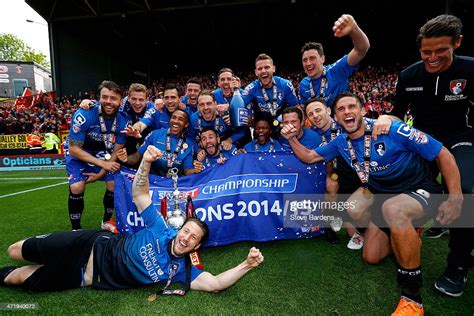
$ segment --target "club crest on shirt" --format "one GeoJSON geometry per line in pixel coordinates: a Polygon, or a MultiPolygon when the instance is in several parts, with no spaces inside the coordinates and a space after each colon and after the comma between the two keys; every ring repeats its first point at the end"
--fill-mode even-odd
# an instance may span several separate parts
{"type": "Polygon", "coordinates": [[[386,147],[384,142],[377,142],[379,143],[375,143],[374,146],[376,151],[379,156],[383,156],[384,155],[386,151],[386,147]]]}
{"type": "Polygon", "coordinates": [[[450,81],[450,88],[451,92],[455,95],[459,95],[464,89],[466,86],[467,80],[465,79],[458,79],[450,81]]]}

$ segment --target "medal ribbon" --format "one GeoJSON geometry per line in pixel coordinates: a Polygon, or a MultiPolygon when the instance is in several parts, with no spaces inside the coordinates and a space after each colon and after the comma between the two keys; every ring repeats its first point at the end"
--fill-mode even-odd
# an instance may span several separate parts
{"type": "MultiPolygon", "coordinates": [[[[269,150],[270,152],[274,151],[274,141],[270,136],[270,142],[271,142],[269,150]]],[[[254,150],[258,152],[259,150],[259,145],[257,141],[255,139],[254,150]]]]}
{"type": "Polygon", "coordinates": [[[184,141],[183,137],[180,137],[180,139],[177,144],[173,153],[172,155],[171,152],[171,148],[170,131],[170,127],[167,131],[166,146],[166,152],[167,166],[168,168],[172,168],[173,164],[177,158],[179,150],[180,151],[184,141]]]}
{"type": "Polygon", "coordinates": [[[370,170],[371,150],[371,138],[372,126],[366,123],[364,135],[364,160],[363,167],[357,162],[355,150],[349,137],[346,138],[348,148],[350,153],[352,165],[357,173],[357,174],[361,181],[364,188],[368,188],[368,183],[370,170]]]}
{"type": "Polygon", "coordinates": [[[105,121],[102,114],[101,106],[99,106],[99,120],[101,132],[106,150],[107,153],[111,154],[113,151],[115,140],[115,134],[117,127],[117,117],[115,114],[114,120],[112,124],[110,133],[107,133],[107,129],[106,126],[105,121]]]}
{"type": "Polygon", "coordinates": [[[278,95],[276,83],[275,79],[273,77],[272,81],[273,85],[273,92],[272,101],[270,104],[270,100],[267,93],[266,92],[265,88],[262,86],[262,94],[264,98],[266,105],[269,105],[269,109],[272,116],[275,117],[276,117],[276,115],[278,107],[277,99],[278,95]]]}
{"type": "MultiPolygon", "coordinates": [[[[319,97],[324,98],[324,94],[325,90],[327,87],[326,68],[323,68],[322,77],[321,75],[320,90],[319,97]]],[[[312,79],[311,78],[309,83],[310,85],[310,91],[311,97],[315,97],[316,96],[314,87],[312,79]]]]}

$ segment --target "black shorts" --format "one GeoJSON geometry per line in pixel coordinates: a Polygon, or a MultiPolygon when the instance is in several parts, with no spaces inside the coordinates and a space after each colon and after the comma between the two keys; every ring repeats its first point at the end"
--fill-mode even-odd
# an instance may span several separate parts
{"type": "Polygon", "coordinates": [[[406,194],[415,199],[423,206],[424,216],[412,222],[412,223],[415,228],[421,227],[430,219],[436,216],[440,203],[444,200],[443,198],[441,185],[436,182],[431,180],[428,180],[423,183],[399,193],[394,194],[392,193],[388,194],[378,193],[374,195],[375,200],[371,208],[371,221],[384,232],[388,233],[389,229],[388,225],[383,217],[382,210],[382,206],[385,201],[390,198],[402,194],[406,194]]]}
{"type": "Polygon", "coordinates": [[[23,284],[23,288],[32,291],[56,291],[81,287],[84,272],[96,238],[106,232],[102,230],[81,230],[77,231],[52,233],[29,238],[23,243],[22,250],[22,255],[25,260],[39,264],[43,264],[43,266],[36,270],[23,284]]]}

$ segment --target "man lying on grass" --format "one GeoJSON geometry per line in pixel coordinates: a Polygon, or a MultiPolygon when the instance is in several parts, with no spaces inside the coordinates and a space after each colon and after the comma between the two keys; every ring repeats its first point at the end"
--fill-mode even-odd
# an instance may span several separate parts
{"type": "Polygon", "coordinates": [[[231,286],[248,272],[262,263],[264,258],[257,248],[251,248],[247,257],[242,263],[216,276],[190,265],[186,258],[188,253],[200,247],[208,233],[208,226],[198,219],[189,219],[178,232],[168,226],[158,210],[153,205],[149,193],[149,175],[151,163],[161,157],[163,153],[151,144],[144,154],[141,164],[135,176],[132,189],[134,200],[137,208],[146,224],[146,228],[133,235],[115,235],[107,231],[83,230],[42,235],[17,242],[9,247],[8,254],[13,260],[34,262],[37,264],[18,267],[7,267],[0,269],[0,285],[22,285],[25,289],[35,291],[53,291],[90,286],[97,289],[123,289],[137,287],[142,285],[160,283],[168,285],[172,282],[181,282],[191,289],[214,292],[223,290],[231,286]]]}

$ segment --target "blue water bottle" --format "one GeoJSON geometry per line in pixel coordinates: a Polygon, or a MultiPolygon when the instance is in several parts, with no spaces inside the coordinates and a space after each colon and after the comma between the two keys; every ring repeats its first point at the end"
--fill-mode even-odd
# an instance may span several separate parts
{"type": "Polygon", "coordinates": [[[240,92],[239,88],[234,89],[233,97],[230,103],[230,107],[229,112],[232,126],[235,127],[248,126],[248,111],[245,106],[245,104],[240,92]]]}

